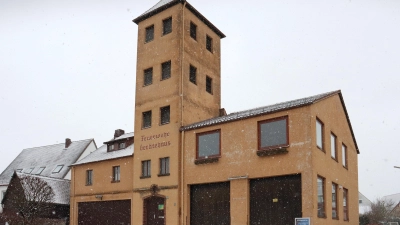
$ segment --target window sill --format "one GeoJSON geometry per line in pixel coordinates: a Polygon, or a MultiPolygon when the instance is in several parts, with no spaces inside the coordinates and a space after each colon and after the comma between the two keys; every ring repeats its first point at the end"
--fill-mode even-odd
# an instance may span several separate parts
{"type": "Polygon", "coordinates": [[[87,184],[84,186],[92,186],[92,184],[87,184]]]}
{"type": "Polygon", "coordinates": [[[259,150],[257,151],[257,155],[261,157],[268,156],[278,155],[283,154],[287,154],[288,152],[287,148],[286,147],[282,147],[280,148],[265,150],[259,150]]]}
{"type": "Polygon", "coordinates": [[[213,157],[209,158],[205,158],[197,159],[193,162],[197,165],[202,164],[206,164],[211,163],[218,162],[220,157],[213,157]]]}
{"type": "Polygon", "coordinates": [[[144,179],[151,178],[151,176],[141,176],[140,179],[144,179]]]}
{"type": "Polygon", "coordinates": [[[111,181],[111,183],[119,183],[121,181],[119,180],[115,180],[111,181]]]}
{"type": "Polygon", "coordinates": [[[167,174],[158,174],[158,177],[169,176],[170,176],[170,173],[165,173],[167,174]]]}
{"type": "Polygon", "coordinates": [[[160,126],[170,124],[170,122],[163,122],[165,123],[160,123],[160,126]]]}

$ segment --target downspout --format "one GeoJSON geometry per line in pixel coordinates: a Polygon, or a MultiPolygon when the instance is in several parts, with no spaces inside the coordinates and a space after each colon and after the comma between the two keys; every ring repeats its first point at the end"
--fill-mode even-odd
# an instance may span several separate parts
{"type": "MultiPolygon", "coordinates": [[[[179,210],[180,210],[180,224],[183,225],[185,220],[184,218],[186,214],[184,208],[184,180],[183,182],[184,177],[184,173],[183,169],[184,169],[183,163],[184,157],[184,131],[181,131],[181,149],[180,147],[181,153],[180,152],[181,158],[180,162],[181,170],[181,177],[180,182],[181,182],[180,186],[181,194],[181,200],[180,204],[181,206],[179,210]]],[[[181,21],[182,25],[182,29],[181,50],[181,80],[181,91],[180,95],[181,99],[181,121],[180,123],[182,127],[183,123],[183,103],[184,99],[183,95],[184,91],[183,89],[184,87],[183,83],[184,77],[183,61],[184,57],[184,42],[185,34],[184,23],[185,23],[184,19],[185,19],[184,15],[185,11],[186,2],[185,0],[182,9],[182,17],[181,21]]]]}

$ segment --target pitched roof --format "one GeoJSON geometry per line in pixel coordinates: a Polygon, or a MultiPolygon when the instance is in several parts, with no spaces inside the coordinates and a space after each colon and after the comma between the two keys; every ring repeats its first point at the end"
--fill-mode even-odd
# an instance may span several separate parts
{"type": "Polygon", "coordinates": [[[190,4],[185,0],[160,0],[159,2],[141,15],[133,20],[136,24],[146,19],[175,5],[179,3],[184,4],[187,9],[188,9],[203,22],[221,38],[227,37],[216,27],[207,19],[190,4]]]}
{"type": "Polygon", "coordinates": [[[43,171],[40,174],[41,176],[57,178],[64,178],[69,171],[69,167],[72,163],[76,162],[81,155],[92,141],[95,141],[92,139],[86,139],[88,140],[73,141],[67,149],[64,143],[58,144],[32,148],[24,149],[11,163],[0,175],[0,185],[8,185],[14,171],[21,169],[23,173],[29,173],[34,174],[38,173],[40,167],[45,167],[43,171]],[[62,169],[57,173],[53,173],[54,169],[59,165],[63,165],[62,169]],[[30,171],[32,167],[34,170],[30,171]]]}
{"type": "MultiPolygon", "coordinates": [[[[132,144],[128,146],[124,149],[113,151],[108,152],[107,150],[107,146],[106,144],[91,153],[87,156],[81,160],[74,164],[72,166],[101,161],[119,158],[123,157],[132,156],[134,152],[134,144],[132,144]]],[[[128,133],[121,136],[108,142],[105,143],[107,143],[111,142],[113,140],[118,140],[126,138],[129,138],[134,136],[134,135],[133,131],[132,133],[128,133]]]]}
{"type": "Polygon", "coordinates": [[[357,153],[359,153],[359,150],[357,144],[350,121],[344,102],[340,89],[336,91],[328,92],[304,98],[283,102],[270,105],[242,111],[231,113],[227,115],[213,118],[195,123],[185,126],[180,128],[181,131],[185,131],[221,124],[244,119],[262,115],[265,115],[291,109],[305,106],[310,105],[327,98],[338,94],[344,109],[352,136],[356,147],[357,153]]]}
{"type": "Polygon", "coordinates": [[[52,178],[46,177],[27,174],[21,173],[16,173],[19,178],[22,178],[27,176],[36,177],[46,182],[52,189],[55,195],[54,196],[52,204],[53,203],[58,204],[69,205],[70,203],[70,181],[65,179],[52,178]]]}
{"type": "Polygon", "coordinates": [[[399,205],[400,203],[400,193],[395,194],[389,195],[382,197],[382,200],[388,201],[392,201],[394,203],[392,207],[393,208],[399,205]]]}

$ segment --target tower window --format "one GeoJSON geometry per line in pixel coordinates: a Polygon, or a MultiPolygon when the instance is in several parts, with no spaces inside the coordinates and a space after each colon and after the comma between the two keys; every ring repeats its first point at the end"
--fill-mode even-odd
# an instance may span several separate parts
{"type": "Polygon", "coordinates": [[[151,122],[152,116],[151,111],[146,111],[148,112],[143,112],[143,121],[142,128],[147,128],[151,127],[151,122]]]}
{"type": "Polygon", "coordinates": [[[160,108],[161,120],[161,125],[166,124],[168,124],[170,121],[170,106],[168,106],[160,108]]]}
{"type": "Polygon", "coordinates": [[[163,35],[164,35],[168,34],[172,32],[172,17],[169,18],[164,20],[163,21],[163,35]]]}
{"type": "Polygon", "coordinates": [[[153,76],[153,68],[149,68],[149,69],[144,70],[144,86],[146,86],[152,84],[153,76]]]}
{"type": "Polygon", "coordinates": [[[197,68],[191,65],[190,66],[190,78],[189,76],[190,82],[191,82],[195,84],[197,83],[196,80],[196,76],[197,68]]]}
{"type": "Polygon", "coordinates": [[[108,151],[113,151],[114,149],[114,144],[110,144],[109,146],[108,144],[108,151]]]}
{"type": "Polygon", "coordinates": [[[206,36],[206,49],[210,51],[211,53],[212,51],[212,38],[207,35],[206,36]]]}
{"type": "Polygon", "coordinates": [[[197,32],[197,25],[195,25],[192,21],[190,24],[190,36],[194,39],[196,40],[197,32]]]}
{"type": "Polygon", "coordinates": [[[121,149],[125,148],[125,142],[121,143],[119,143],[119,149],[121,149]]]}
{"type": "Polygon", "coordinates": [[[165,176],[170,174],[169,169],[169,157],[164,157],[166,158],[160,158],[160,171],[159,176],[165,176]]]}
{"type": "Polygon", "coordinates": [[[146,32],[145,41],[146,43],[152,41],[154,38],[154,25],[152,25],[146,28],[146,32]]]}
{"type": "Polygon", "coordinates": [[[141,178],[147,178],[151,177],[151,161],[149,160],[144,160],[146,161],[142,161],[142,174],[141,178]]]}
{"type": "Polygon", "coordinates": [[[207,76],[206,77],[206,91],[211,94],[212,94],[212,78],[211,78],[207,76]]]}
{"type": "Polygon", "coordinates": [[[162,63],[162,73],[161,77],[163,81],[164,80],[167,79],[171,77],[171,61],[166,62],[162,63]]]}

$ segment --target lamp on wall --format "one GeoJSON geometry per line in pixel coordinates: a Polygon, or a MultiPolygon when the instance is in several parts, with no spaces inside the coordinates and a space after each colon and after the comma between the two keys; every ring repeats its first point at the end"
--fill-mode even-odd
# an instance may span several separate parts
{"type": "Polygon", "coordinates": [[[95,198],[102,200],[103,196],[104,195],[95,195],[95,198]]]}

